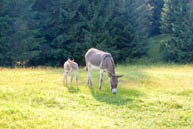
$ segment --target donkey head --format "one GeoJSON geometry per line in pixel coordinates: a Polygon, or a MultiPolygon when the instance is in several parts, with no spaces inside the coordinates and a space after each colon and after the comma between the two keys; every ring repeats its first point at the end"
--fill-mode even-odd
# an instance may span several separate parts
{"type": "Polygon", "coordinates": [[[124,75],[119,75],[111,74],[110,79],[111,90],[113,94],[116,94],[117,92],[118,78],[122,77],[124,75]]]}
{"type": "Polygon", "coordinates": [[[70,62],[74,62],[74,58],[72,61],[69,57],[67,61],[70,62]]]}

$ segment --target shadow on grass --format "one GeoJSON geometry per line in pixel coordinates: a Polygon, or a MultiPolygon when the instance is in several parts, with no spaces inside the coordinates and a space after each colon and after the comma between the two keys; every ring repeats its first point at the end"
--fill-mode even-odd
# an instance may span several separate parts
{"type": "MultiPolygon", "coordinates": [[[[94,86],[93,88],[89,88],[92,96],[98,101],[113,105],[125,105],[129,103],[131,103],[138,98],[145,95],[144,94],[144,93],[134,88],[131,87],[133,86],[128,84],[130,83],[135,84],[140,86],[142,83],[143,85],[145,80],[146,82],[148,78],[149,78],[147,74],[142,71],[143,70],[145,66],[143,68],[142,66],[140,67],[134,66],[130,68],[131,67],[125,66],[126,67],[123,66],[118,69],[119,70],[121,74],[125,75],[120,79],[120,82],[118,88],[118,93],[115,95],[112,94],[109,87],[110,83],[109,85],[108,76],[106,72],[104,75],[104,79],[102,91],[98,91],[98,86],[99,72],[97,71],[93,71],[92,74],[93,78],[92,78],[94,86]],[[122,88],[120,87],[124,85],[128,85],[128,88],[122,88]]],[[[86,83],[87,74],[86,71],[84,69],[80,69],[79,73],[80,83],[84,82],[85,85],[86,83]]],[[[71,86],[73,87],[68,86],[67,88],[69,92],[75,94],[79,92],[80,90],[75,87],[71,86]]],[[[62,73],[61,70],[62,69],[58,70],[52,69],[49,71],[62,73]]]]}
{"type": "Polygon", "coordinates": [[[145,95],[143,92],[133,87],[133,85],[139,87],[144,84],[145,84],[146,81],[150,82],[149,77],[146,73],[141,70],[144,68],[140,68],[140,70],[138,67],[131,69],[128,71],[122,68],[119,73],[124,75],[119,81],[118,91],[116,95],[112,94],[112,93],[109,87],[108,75],[106,73],[103,77],[104,80],[103,85],[102,91],[99,91],[98,89],[98,85],[99,75],[95,73],[93,76],[94,88],[90,88],[90,91],[92,95],[97,101],[104,102],[108,104],[117,105],[125,105],[129,103],[133,104],[132,103],[132,102],[145,95]]]}
{"type": "Polygon", "coordinates": [[[71,86],[66,86],[68,90],[69,93],[75,94],[79,92],[81,90],[79,88],[71,86]]]}
{"type": "Polygon", "coordinates": [[[116,106],[123,105],[124,105],[128,103],[132,103],[136,98],[144,95],[144,94],[137,90],[133,89],[123,90],[124,89],[119,89],[118,93],[115,95],[111,93],[110,89],[106,88],[108,89],[103,89],[102,91],[98,91],[98,88],[90,88],[91,93],[94,98],[98,101],[108,103],[106,104],[118,105],[116,106]]]}

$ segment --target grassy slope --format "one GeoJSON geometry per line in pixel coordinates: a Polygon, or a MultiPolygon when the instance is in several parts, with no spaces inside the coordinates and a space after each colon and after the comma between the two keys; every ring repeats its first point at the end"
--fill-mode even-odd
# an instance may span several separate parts
{"type": "Polygon", "coordinates": [[[188,129],[192,129],[193,125],[193,67],[188,65],[154,65],[150,66],[140,65],[132,65],[124,66],[122,65],[117,67],[117,72],[125,75],[120,81],[117,95],[112,95],[109,88],[108,79],[106,73],[101,93],[97,90],[98,86],[98,72],[94,71],[93,75],[94,89],[90,89],[86,84],[86,73],[84,69],[80,69],[79,74],[79,89],[76,89],[75,84],[71,87],[63,87],[62,82],[63,70],[55,68],[17,69],[8,69],[4,68],[0,69],[0,128],[67,128],[81,128],[85,129],[90,128],[118,128],[116,129],[129,128],[133,129],[140,128],[144,128],[148,129],[153,128],[159,128],[188,129]]]}

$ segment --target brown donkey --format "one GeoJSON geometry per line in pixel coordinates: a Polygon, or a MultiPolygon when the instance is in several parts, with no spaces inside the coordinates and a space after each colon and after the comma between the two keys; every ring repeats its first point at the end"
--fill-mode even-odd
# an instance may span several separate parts
{"type": "Polygon", "coordinates": [[[71,74],[71,85],[72,87],[73,75],[73,71],[75,73],[76,83],[77,88],[78,86],[78,64],[72,60],[68,59],[64,64],[64,73],[63,82],[64,84],[64,80],[65,78],[65,83],[67,87],[67,80],[68,72],[72,73],[71,74]]]}

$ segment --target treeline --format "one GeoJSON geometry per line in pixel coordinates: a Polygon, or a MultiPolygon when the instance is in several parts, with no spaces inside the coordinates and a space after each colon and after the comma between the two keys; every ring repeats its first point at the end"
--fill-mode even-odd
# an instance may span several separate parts
{"type": "Polygon", "coordinates": [[[36,66],[41,65],[61,66],[67,58],[73,58],[80,64],[84,64],[84,55],[89,48],[93,47],[110,52],[111,52],[116,62],[121,63],[145,56],[148,49],[148,44],[147,39],[152,36],[162,34],[170,34],[174,37],[167,42],[162,43],[162,47],[164,51],[165,59],[168,61],[185,62],[193,62],[193,38],[192,33],[193,29],[192,6],[192,1],[188,0],[185,1],[181,0],[0,0],[0,66],[13,66],[19,64],[36,66]]]}

